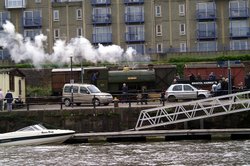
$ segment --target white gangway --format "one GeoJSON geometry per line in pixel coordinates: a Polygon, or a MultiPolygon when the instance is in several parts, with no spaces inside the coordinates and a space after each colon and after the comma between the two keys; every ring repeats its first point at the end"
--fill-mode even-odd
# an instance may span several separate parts
{"type": "Polygon", "coordinates": [[[143,110],[141,111],[134,130],[139,130],[158,127],[177,123],[206,118],[224,115],[241,112],[250,110],[250,91],[246,91],[244,92],[234,93],[232,94],[215,97],[187,102],[177,103],[172,103],[167,106],[160,107],[149,109],[143,110]]]}

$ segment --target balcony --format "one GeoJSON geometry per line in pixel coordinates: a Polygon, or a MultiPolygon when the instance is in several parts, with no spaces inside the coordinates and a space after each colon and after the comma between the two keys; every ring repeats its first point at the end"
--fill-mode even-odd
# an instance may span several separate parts
{"type": "Polygon", "coordinates": [[[42,21],[41,17],[37,17],[35,18],[24,18],[23,21],[23,25],[25,28],[34,27],[42,27],[42,21]]]}
{"type": "Polygon", "coordinates": [[[128,43],[133,42],[145,42],[145,40],[144,33],[142,32],[140,33],[135,33],[137,34],[133,33],[125,33],[126,42],[130,42],[128,43]]]}
{"type": "Polygon", "coordinates": [[[248,27],[234,27],[236,28],[231,28],[230,31],[230,37],[234,39],[247,38],[249,38],[250,36],[250,28],[248,27]]]}
{"type": "Polygon", "coordinates": [[[229,18],[232,19],[247,19],[249,16],[249,10],[246,6],[245,8],[230,8],[229,14],[229,18]]]}
{"type": "Polygon", "coordinates": [[[0,47],[0,60],[9,60],[11,58],[8,50],[5,49],[1,49],[0,47]]]}
{"type": "Polygon", "coordinates": [[[138,13],[134,14],[136,13],[131,14],[129,13],[125,13],[125,23],[144,23],[144,13],[140,12],[141,13],[138,13]]]}
{"type": "Polygon", "coordinates": [[[111,15],[109,14],[94,14],[93,17],[92,21],[94,25],[95,24],[111,24],[112,22],[111,15]]]}
{"type": "Polygon", "coordinates": [[[130,5],[131,4],[143,4],[144,2],[144,0],[124,0],[124,4],[130,5]]]}
{"type": "Polygon", "coordinates": [[[105,34],[93,34],[92,36],[92,40],[94,44],[102,43],[105,44],[111,44],[112,42],[112,34],[111,33],[107,33],[105,34]]]}
{"type": "Polygon", "coordinates": [[[97,0],[91,0],[91,5],[94,6],[101,6],[105,5],[106,6],[107,5],[111,5],[111,0],[101,0],[103,1],[97,0]]]}
{"type": "Polygon", "coordinates": [[[214,9],[206,10],[208,11],[200,10],[198,9],[196,12],[196,19],[200,21],[215,20],[216,18],[216,10],[214,9]]]}
{"type": "Polygon", "coordinates": [[[5,8],[8,9],[19,9],[26,8],[26,0],[5,0],[5,8]]]}
{"type": "Polygon", "coordinates": [[[200,40],[215,40],[217,37],[216,30],[197,30],[197,39],[200,40]]]}

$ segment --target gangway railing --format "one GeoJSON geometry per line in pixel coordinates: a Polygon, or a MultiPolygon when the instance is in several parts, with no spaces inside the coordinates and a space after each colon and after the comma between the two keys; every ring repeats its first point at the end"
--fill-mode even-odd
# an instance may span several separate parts
{"type": "Polygon", "coordinates": [[[139,130],[158,127],[183,122],[219,116],[235,113],[246,111],[250,110],[250,91],[244,91],[246,92],[241,92],[215,97],[187,102],[175,103],[169,103],[169,106],[166,102],[166,106],[143,110],[141,111],[134,129],[139,130]]]}

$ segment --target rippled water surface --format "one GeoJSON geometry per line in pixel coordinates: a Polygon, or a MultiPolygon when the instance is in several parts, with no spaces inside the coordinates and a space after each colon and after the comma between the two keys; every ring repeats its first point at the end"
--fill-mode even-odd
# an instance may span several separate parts
{"type": "Polygon", "coordinates": [[[51,165],[55,166],[70,165],[78,166],[79,165],[250,165],[250,140],[244,141],[213,141],[209,142],[201,141],[185,141],[163,142],[132,143],[104,143],[67,145],[49,146],[40,146],[0,147],[0,165],[7,166],[20,166],[26,165],[43,166],[51,165]]]}

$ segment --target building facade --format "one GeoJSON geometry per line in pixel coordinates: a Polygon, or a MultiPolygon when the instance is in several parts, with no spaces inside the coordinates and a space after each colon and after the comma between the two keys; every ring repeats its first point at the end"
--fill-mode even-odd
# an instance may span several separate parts
{"type": "MultiPolygon", "coordinates": [[[[16,27],[16,31],[32,39],[36,35],[42,33],[48,37],[46,47],[47,53],[52,53],[54,42],[58,39],[62,39],[67,41],[80,36],[87,38],[92,44],[97,46],[99,42],[104,45],[116,44],[123,48],[132,47],[139,53],[152,55],[159,54],[163,55],[168,53],[175,52],[185,53],[186,52],[204,52],[246,50],[250,50],[250,25],[249,0],[4,0],[0,2],[0,31],[6,20],[10,20],[16,27]]],[[[0,59],[9,58],[8,51],[0,48],[0,59]]]]}

